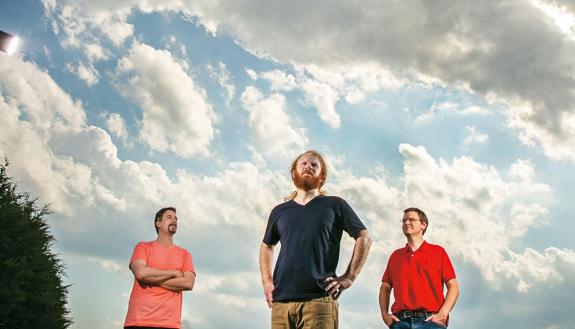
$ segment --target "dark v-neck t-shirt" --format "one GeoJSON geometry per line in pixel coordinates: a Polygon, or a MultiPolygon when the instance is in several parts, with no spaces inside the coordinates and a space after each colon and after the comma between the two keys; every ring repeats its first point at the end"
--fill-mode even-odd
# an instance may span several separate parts
{"type": "Polygon", "coordinates": [[[305,206],[291,200],[277,206],[271,211],[263,241],[266,245],[274,245],[280,242],[281,246],[273,276],[274,286],[273,301],[306,300],[326,296],[323,282],[325,278],[335,276],[340,250],[340,242],[343,231],[347,232],[351,237],[356,238],[365,227],[354,211],[346,201],[338,197],[320,195],[309,201],[305,206]]]}

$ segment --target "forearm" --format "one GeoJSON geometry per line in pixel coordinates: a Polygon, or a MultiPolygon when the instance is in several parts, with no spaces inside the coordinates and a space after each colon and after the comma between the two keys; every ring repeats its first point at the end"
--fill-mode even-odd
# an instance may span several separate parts
{"type": "Polygon", "coordinates": [[[359,236],[356,240],[351,260],[346,271],[345,275],[351,279],[351,280],[355,280],[359,274],[366,260],[372,241],[367,231],[368,230],[362,230],[359,236]]]}
{"type": "Polygon", "coordinates": [[[176,292],[183,291],[189,291],[193,289],[195,282],[195,274],[191,272],[185,272],[183,277],[173,278],[167,280],[161,283],[159,286],[168,290],[176,292]]]}
{"type": "Polygon", "coordinates": [[[274,246],[270,246],[264,243],[262,243],[260,247],[259,263],[262,281],[263,284],[269,283],[273,282],[272,273],[273,260],[274,246]]]}
{"type": "Polygon", "coordinates": [[[134,271],[134,275],[136,279],[140,282],[152,285],[158,285],[167,280],[177,278],[182,272],[175,270],[163,270],[150,267],[146,266],[143,266],[134,271]]]}
{"type": "Polygon", "coordinates": [[[381,315],[385,322],[386,317],[390,316],[388,312],[389,308],[389,304],[391,291],[391,287],[387,284],[386,283],[382,283],[379,294],[379,303],[381,315]]]}
{"type": "Polygon", "coordinates": [[[450,313],[454,306],[458,298],[459,294],[459,288],[456,279],[452,279],[446,283],[447,288],[447,292],[443,303],[438,313],[446,316],[450,313]]]}

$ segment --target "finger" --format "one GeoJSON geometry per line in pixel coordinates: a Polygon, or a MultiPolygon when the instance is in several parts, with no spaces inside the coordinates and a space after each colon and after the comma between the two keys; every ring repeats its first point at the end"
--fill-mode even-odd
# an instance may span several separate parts
{"type": "Polygon", "coordinates": [[[335,281],[332,282],[326,285],[325,290],[328,291],[329,291],[338,287],[339,283],[335,281]]]}
{"type": "Polygon", "coordinates": [[[394,322],[400,322],[400,319],[394,315],[389,316],[392,318],[394,322]]]}
{"type": "Polygon", "coordinates": [[[332,295],[341,290],[339,285],[337,284],[334,285],[326,291],[328,292],[328,293],[332,295]]]}
{"type": "Polygon", "coordinates": [[[343,291],[342,289],[337,289],[333,295],[334,298],[337,299],[340,297],[343,291]]]}
{"type": "Polygon", "coordinates": [[[271,308],[272,306],[272,302],[270,300],[266,300],[267,304],[268,304],[268,308],[271,308]]]}
{"type": "Polygon", "coordinates": [[[433,315],[428,317],[425,319],[425,322],[431,321],[433,317],[433,315]]]}
{"type": "Polygon", "coordinates": [[[265,294],[266,299],[268,302],[272,302],[273,300],[273,296],[271,292],[265,294]]]}
{"type": "Polygon", "coordinates": [[[324,278],[324,283],[328,283],[334,280],[334,277],[329,277],[325,279],[324,278]]]}

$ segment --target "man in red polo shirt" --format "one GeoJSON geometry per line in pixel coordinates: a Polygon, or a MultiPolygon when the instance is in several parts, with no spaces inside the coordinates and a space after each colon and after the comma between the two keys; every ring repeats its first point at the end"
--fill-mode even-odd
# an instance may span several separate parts
{"type": "Polygon", "coordinates": [[[404,211],[402,222],[402,230],[407,239],[407,243],[405,247],[395,250],[390,257],[382,279],[379,297],[380,308],[383,320],[390,329],[408,329],[415,328],[422,329],[447,327],[449,313],[454,306],[459,294],[459,289],[454,270],[450,260],[444,249],[440,246],[428,243],[422,238],[428,226],[428,219],[424,212],[417,208],[409,208],[404,211]],[[388,313],[390,295],[393,288],[395,301],[391,309],[392,313],[388,313]],[[444,298],[443,291],[444,283],[448,290],[444,298]]]}

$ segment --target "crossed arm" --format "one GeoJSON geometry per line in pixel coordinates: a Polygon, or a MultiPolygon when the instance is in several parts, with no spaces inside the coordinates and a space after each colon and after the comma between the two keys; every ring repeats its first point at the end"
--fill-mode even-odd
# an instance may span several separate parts
{"type": "Polygon", "coordinates": [[[136,280],[140,283],[145,285],[161,287],[175,292],[184,291],[193,289],[195,281],[195,273],[191,272],[183,272],[176,270],[164,270],[148,267],[144,260],[135,260],[130,264],[130,268],[133,273],[136,280]]]}

